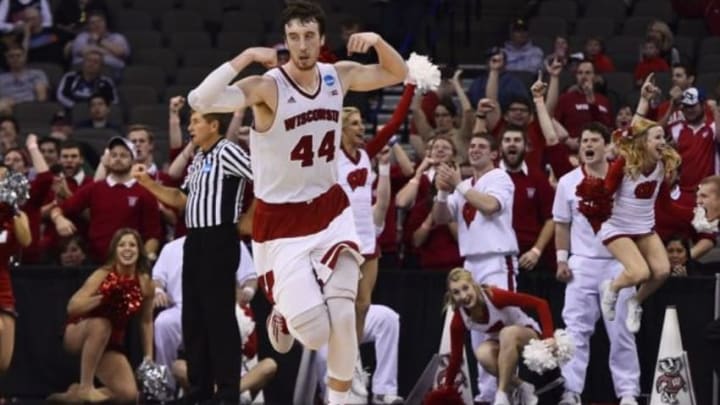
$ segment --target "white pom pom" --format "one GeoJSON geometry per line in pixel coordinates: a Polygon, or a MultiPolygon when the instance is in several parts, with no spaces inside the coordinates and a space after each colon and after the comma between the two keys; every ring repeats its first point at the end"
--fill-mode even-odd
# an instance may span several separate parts
{"type": "Polygon", "coordinates": [[[249,337],[253,332],[255,328],[255,323],[253,319],[244,312],[242,308],[238,304],[235,307],[235,314],[237,319],[240,332],[241,340],[241,346],[245,345],[249,337]]]}
{"type": "Polygon", "coordinates": [[[439,86],[441,78],[441,73],[437,66],[431,63],[428,57],[412,53],[407,61],[408,71],[408,76],[405,81],[406,84],[414,84],[419,91],[435,90],[439,86]]]}
{"type": "Polygon", "coordinates": [[[555,356],[557,360],[558,365],[562,365],[566,363],[573,357],[575,350],[575,345],[570,335],[563,329],[559,329],[554,332],[554,338],[556,347],[555,352],[555,356]]]}
{"type": "Polygon", "coordinates": [[[711,221],[707,220],[705,208],[697,206],[694,209],[694,217],[692,221],[692,225],[698,233],[713,233],[718,232],[718,219],[711,221]]]}
{"type": "Polygon", "coordinates": [[[524,362],[528,369],[538,374],[542,374],[546,371],[557,367],[557,360],[548,346],[544,341],[537,339],[531,339],[528,344],[523,348],[523,354],[524,362]]]}

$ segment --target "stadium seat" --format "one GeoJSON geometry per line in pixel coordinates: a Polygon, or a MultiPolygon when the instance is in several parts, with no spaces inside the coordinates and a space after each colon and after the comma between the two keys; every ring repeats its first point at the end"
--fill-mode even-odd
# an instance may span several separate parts
{"type": "Polygon", "coordinates": [[[541,2],[538,12],[538,16],[559,17],[567,21],[573,22],[577,19],[578,11],[577,3],[571,0],[550,0],[548,1],[541,2]]]}
{"type": "Polygon", "coordinates": [[[156,89],[150,86],[138,85],[124,84],[118,88],[121,101],[126,105],[154,104],[158,102],[158,94],[156,89]]]}
{"type": "Polygon", "coordinates": [[[140,65],[131,65],[126,67],[123,74],[123,83],[125,84],[144,85],[152,87],[159,93],[162,92],[166,84],[166,74],[164,70],[158,66],[140,65]]]}
{"type": "Polygon", "coordinates": [[[152,104],[148,105],[139,105],[130,107],[129,123],[134,124],[142,124],[147,125],[156,130],[167,130],[168,124],[168,108],[167,104],[152,104]]]}
{"type": "Polygon", "coordinates": [[[161,15],[161,28],[163,32],[168,34],[178,32],[195,32],[204,30],[204,19],[202,18],[195,12],[187,10],[170,10],[161,15]]]}
{"type": "Polygon", "coordinates": [[[575,28],[575,35],[587,38],[587,37],[596,36],[603,38],[608,38],[614,35],[616,29],[615,22],[609,18],[601,18],[587,17],[576,21],[575,28]]]}

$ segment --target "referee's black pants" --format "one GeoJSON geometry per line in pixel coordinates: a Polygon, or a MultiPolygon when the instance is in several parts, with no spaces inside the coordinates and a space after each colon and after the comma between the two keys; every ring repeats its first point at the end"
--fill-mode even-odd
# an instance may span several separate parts
{"type": "Polygon", "coordinates": [[[189,398],[193,400],[205,400],[213,398],[214,384],[218,384],[214,398],[235,403],[239,402],[239,389],[241,345],[239,331],[235,315],[236,291],[236,273],[240,258],[239,243],[234,223],[212,227],[189,229],[184,245],[183,256],[182,291],[183,296],[182,311],[182,328],[188,375],[190,386],[189,398]]]}

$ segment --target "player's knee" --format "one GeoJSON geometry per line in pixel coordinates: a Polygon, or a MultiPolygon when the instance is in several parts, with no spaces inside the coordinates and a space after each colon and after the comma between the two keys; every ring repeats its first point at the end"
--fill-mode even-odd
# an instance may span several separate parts
{"type": "Polygon", "coordinates": [[[663,281],[667,279],[670,275],[671,271],[669,262],[665,263],[653,266],[652,273],[652,277],[657,280],[663,281]]]}
{"type": "Polygon", "coordinates": [[[355,307],[356,311],[359,316],[363,316],[367,315],[368,312],[371,304],[371,301],[369,297],[361,297],[359,294],[355,302],[355,307]]]}
{"type": "Polygon", "coordinates": [[[651,275],[650,270],[646,263],[642,263],[635,266],[629,270],[628,274],[634,284],[639,284],[648,281],[651,275]]]}
{"type": "Polygon", "coordinates": [[[328,310],[331,315],[331,320],[333,327],[346,328],[351,325],[354,327],[356,319],[356,316],[354,304],[350,299],[344,298],[329,298],[327,301],[328,310]]]}
{"type": "Polygon", "coordinates": [[[133,382],[128,382],[119,386],[113,391],[114,397],[115,402],[124,403],[136,403],[138,398],[138,390],[136,384],[133,382]]]}
{"type": "Polygon", "coordinates": [[[525,328],[522,326],[512,325],[504,328],[500,331],[499,335],[499,339],[501,347],[506,348],[515,347],[519,346],[520,342],[520,334],[521,328],[525,328]]]}
{"type": "Polygon", "coordinates": [[[112,331],[112,326],[109,320],[105,318],[95,317],[89,318],[87,320],[86,328],[88,336],[93,336],[99,338],[109,338],[112,331]]]}
{"type": "Polygon", "coordinates": [[[490,344],[481,344],[475,351],[475,356],[477,360],[483,367],[487,369],[496,363],[498,353],[497,346],[490,344]]]}
{"type": "Polygon", "coordinates": [[[325,305],[318,305],[300,314],[289,320],[288,327],[292,330],[294,335],[303,345],[312,350],[318,350],[329,341],[330,333],[330,319],[325,305]]]}
{"type": "Polygon", "coordinates": [[[277,371],[277,364],[274,360],[270,358],[266,358],[261,361],[257,366],[260,370],[262,377],[264,381],[268,381],[274,377],[277,371]]]}

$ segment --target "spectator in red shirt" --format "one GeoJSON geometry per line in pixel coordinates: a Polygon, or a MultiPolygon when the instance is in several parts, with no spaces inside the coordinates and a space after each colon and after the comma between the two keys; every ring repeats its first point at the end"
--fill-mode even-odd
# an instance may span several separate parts
{"type": "MultiPolygon", "coordinates": [[[[539,262],[554,233],[554,224],[552,218],[552,204],[554,196],[554,192],[548,180],[547,174],[525,163],[525,154],[527,143],[527,134],[520,128],[510,126],[506,128],[501,138],[500,148],[502,157],[499,167],[507,172],[515,185],[513,201],[512,226],[516,234],[520,253],[519,262],[520,267],[532,271],[540,262],[540,267],[544,269],[553,262],[545,260],[539,262]]],[[[554,267],[546,269],[554,271],[554,267]]]]}
{"type": "Polygon", "coordinates": [[[615,71],[615,67],[611,59],[604,53],[604,45],[602,39],[598,37],[589,37],[585,43],[585,52],[584,57],[593,63],[596,73],[601,74],[613,72],[615,71]]]}
{"type": "Polygon", "coordinates": [[[58,207],[53,208],[50,216],[60,236],[68,236],[76,232],[76,227],[66,216],[76,215],[88,208],[91,219],[88,230],[89,252],[91,259],[96,263],[101,263],[107,255],[111,239],[116,231],[125,227],[135,228],[142,235],[149,256],[153,261],[157,256],[162,230],[157,200],[130,176],[130,170],[135,157],[134,145],[123,137],[113,137],[108,144],[110,155],[107,169],[108,177],[90,184],[80,189],[58,207]]]}
{"type": "Polygon", "coordinates": [[[559,123],[563,125],[569,133],[568,146],[575,152],[578,148],[578,140],[584,125],[594,121],[599,122],[608,127],[612,127],[613,121],[610,104],[605,96],[596,92],[594,88],[595,78],[595,72],[593,62],[585,60],[579,63],[576,70],[576,85],[559,97],[558,104],[555,110],[555,117],[559,123]]]}
{"type": "Polygon", "coordinates": [[[641,61],[636,66],[634,73],[635,82],[637,86],[641,86],[650,73],[665,72],[671,70],[666,60],[660,56],[660,47],[658,43],[654,38],[649,37],[643,42],[641,61]]]}
{"type": "MultiPolygon", "coordinates": [[[[649,118],[654,120],[666,127],[671,127],[677,123],[685,120],[682,110],[681,98],[684,91],[695,85],[696,74],[692,66],[685,64],[677,64],[672,67],[672,86],[669,92],[669,99],[664,101],[655,109],[649,111],[649,118]]],[[[709,105],[704,104],[705,116],[707,122],[712,122],[714,111],[709,105]]]]}

